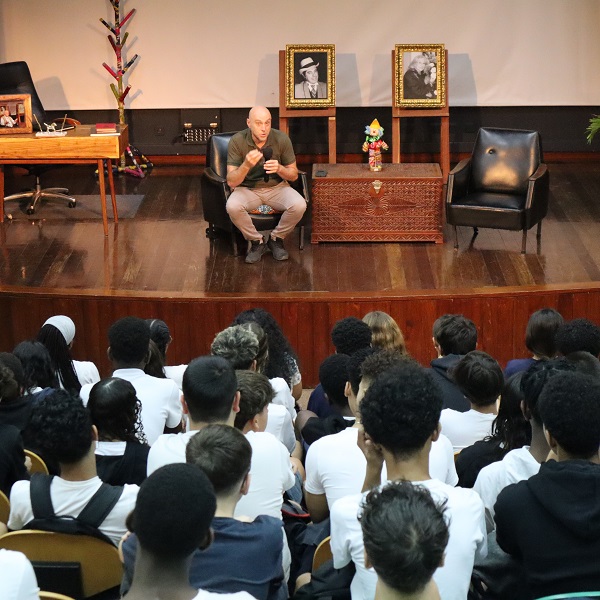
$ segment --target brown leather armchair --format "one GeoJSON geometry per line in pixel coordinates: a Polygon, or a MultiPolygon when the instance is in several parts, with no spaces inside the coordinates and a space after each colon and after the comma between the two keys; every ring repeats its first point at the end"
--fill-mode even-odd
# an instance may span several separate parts
{"type": "Polygon", "coordinates": [[[549,194],[549,174],[543,159],[539,132],[533,131],[492,128],[480,128],[471,157],[460,162],[449,174],[446,199],[446,217],[448,224],[453,225],[456,250],[458,246],[457,225],[474,227],[474,238],[478,232],[478,227],[523,231],[521,253],[526,254],[527,231],[537,224],[537,239],[541,239],[542,220],[547,215],[549,194]]]}
{"type": "MultiPolygon", "coordinates": [[[[206,155],[206,166],[201,179],[201,189],[204,219],[209,223],[206,232],[207,237],[212,238],[217,236],[217,230],[222,230],[230,233],[234,256],[238,256],[237,238],[242,236],[230,220],[225,207],[231,191],[226,181],[227,171],[227,152],[229,141],[235,132],[213,134],[208,140],[206,155]]],[[[274,210],[266,204],[250,214],[257,231],[271,230],[275,228],[281,217],[281,213],[274,210]]],[[[309,202],[309,191],[306,173],[299,170],[299,178],[290,184],[295,189],[309,202]]],[[[304,233],[307,212],[295,227],[300,228],[299,237],[299,249],[304,250],[304,233]]]]}

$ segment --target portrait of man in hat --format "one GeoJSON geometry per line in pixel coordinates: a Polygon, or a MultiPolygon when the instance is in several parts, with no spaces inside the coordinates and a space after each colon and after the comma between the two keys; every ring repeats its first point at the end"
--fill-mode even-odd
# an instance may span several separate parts
{"type": "Polygon", "coordinates": [[[328,97],[327,83],[319,81],[319,71],[320,57],[306,56],[300,60],[300,66],[298,71],[303,80],[294,86],[294,98],[299,99],[314,99],[318,98],[323,99],[328,97]]]}

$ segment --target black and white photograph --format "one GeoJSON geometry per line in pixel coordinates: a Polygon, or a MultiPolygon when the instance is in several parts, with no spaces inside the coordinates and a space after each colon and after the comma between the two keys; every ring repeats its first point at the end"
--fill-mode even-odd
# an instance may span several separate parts
{"type": "Polygon", "coordinates": [[[443,44],[431,45],[421,44],[417,45],[395,45],[395,105],[401,107],[440,107],[445,106],[446,87],[445,76],[445,53],[443,44]]]}
{"type": "Polygon", "coordinates": [[[10,95],[0,95],[0,134],[32,133],[32,116],[30,95],[26,94],[20,95],[10,94],[10,95]]]}
{"type": "Polygon", "coordinates": [[[288,107],[328,107],[335,106],[335,45],[286,45],[286,103],[288,107]]]}

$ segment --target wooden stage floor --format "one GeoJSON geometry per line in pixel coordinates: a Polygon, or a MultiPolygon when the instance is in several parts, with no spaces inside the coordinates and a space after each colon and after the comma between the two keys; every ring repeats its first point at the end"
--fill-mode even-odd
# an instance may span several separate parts
{"type": "MultiPolygon", "coordinates": [[[[445,244],[411,243],[310,243],[310,225],[306,233],[305,250],[299,251],[297,231],[286,241],[291,260],[279,264],[266,254],[260,264],[246,265],[242,256],[233,258],[227,235],[213,241],[206,238],[200,193],[200,168],[158,167],[144,180],[124,175],[116,177],[116,193],[145,195],[135,217],[109,224],[109,237],[103,237],[101,220],[72,220],[78,208],[63,210],[70,220],[47,216],[43,205],[32,219],[22,215],[0,226],[0,310],[9,312],[10,326],[0,333],[0,351],[23,339],[33,336],[48,314],[70,311],[79,328],[98,329],[84,332],[99,362],[104,364],[105,329],[112,319],[129,313],[164,318],[175,331],[174,359],[187,360],[206,351],[211,338],[240,310],[260,304],[273,312],[296,347],[306,368],[305,380],[314,383],[318,362],[331,351],[327,334],[336,319],[352,314],[360,317],[375,308],[392,313],[406,334],[411,352],[424,362],[433,357],[430,345],[430,324],[443,312],[464,312],[478,323],[482,347],[504,361],[523,352],[522,336],[529,313],[544,305],[558,307],[566,317],[581,316],[600,319],[600,163],[550,164],[551,196],[549,216],[544,221],[541,246],[537,247],[534,228],[529,233],[527,256],[520,255],[520,233],[482,229],[472,245],[472,229],[460,228],[460,251],[453,249],[450,227],[445,232],[445,244]]],[[[97,181],[88,167],[66,167],[45,173],[44,185],[67,185],[74,195],[98,194],[97,181]]],[[[7,194],[30,185],[31,178],[7,176],[7,194]]],[[[17,214],[16,204],[7,203],[6,210],[17,214]]]]}

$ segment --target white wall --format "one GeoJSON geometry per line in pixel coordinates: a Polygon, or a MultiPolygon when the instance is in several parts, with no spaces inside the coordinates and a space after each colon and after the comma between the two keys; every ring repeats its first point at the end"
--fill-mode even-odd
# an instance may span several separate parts
{"type": "MultiPolygon", "coordinates": [[[[391,79],[391,51],[397,43],[444,43],[449,53],[449,99],[452,106],[600,105],[600,78],[597,74],[600,54],[600,2],[596,0],[386,0],[314,0],[254,3],[244,0],[121,0],[123,14],[134,7],[138,11],[129,23],[128,57],[138,52],[140,59],[128,75],[132,90],[128,103],[131,108],[247,107],[255,104],[278,105],[278,53],[286,44],[335,43],[337,106],[389,106],[392,100],[391,79]]],[[[99,19],[114,20],[109,0],[0,0],[0,61],[27,60],[44,104],[50,110],[114,108],[115,100],[107,85],[113,80],[101,65],[103,61],[112,66],[115,58],[99,19]]]]}

